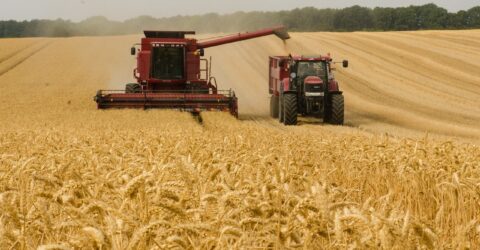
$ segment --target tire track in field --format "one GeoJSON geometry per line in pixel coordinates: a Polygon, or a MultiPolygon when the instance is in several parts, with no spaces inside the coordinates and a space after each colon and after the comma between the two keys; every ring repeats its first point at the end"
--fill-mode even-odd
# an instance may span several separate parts
{"type": "MultiPolygon", "coordinates": [[[[365,125],[360,121],[364,118],[381,123],[393,125],[416,130],[423,130],[431,128],[432,130],[443,134],[449,131],[443,127],[449,127],[453,120],[461,128],[465,130],[475,129],[480,117],[466,114],[458,114],[454,112],[448,112],[438,109],[431,109],[422,105],[417,106],[405,103],[385,97],[380,100],[375,94],[369,93],[369,97],[365,101],[365,91],[360,88],[353,88],[349,94],[351,104],[347,106],[346,111],[351,113],[348,117],[352,116],[352,124],[356,126],[365,125]],[[435,124],[435,126],[431,126],[428,124],[435,124]],[[359,92],[363,95],[358,95],[359,92]]],[[[353,81],[362,82],[357,80],[353,77],[353,81]]]]}
{"type": "Polygon", "coordinates": [[[0,64],[19,54],[28,49],[34,46],[39,43],[37,41],[36,43],[27,45],[22,48],[16,50],[11,53],[8,54],[4,56],[0,57],[0,64]]]}
{"type": "MultiPolygon", "coordinates": [[[[393,70],[400,68],[406,73],[407,72],[416,74],[403,74],[399,80],[408,80],[408,84],[412,85],[409,89],[423,90],[440,95],[446,98],[456,97],[455,101],[464,100],[465,96],[474,94],[479,86],[471,83],[469,88],[464,86],[454,86],[445,83],[452,81],[461,81],[463,85],[468,82],[473,83],[478,80],[472,79],[474,74],[466,75],[472,70],[464,72],[459,77],[452,73],[447,74],[444,67],[450,67],[454,70],[461,70],[451,65],[455,58],[449,57],[443,57],[441,61],[437,59],[438,52],[426,50],[419,51],[415,51],[415,47],[410,46],[400,39],[388,40],[378,34],[363,34],[360,36],[347,36],[349,43],[343,43],[343,46],[338,46],[345,38],[342,39],[333,37],[329,39],[322,39],[323,42],[347,52],[351,55],[360,52],[369,56],[367,57],[360,57],[362,61],[369,61],[369,57],[378,59],[380,62],[372,62],[368,64],[380,70],[396,75],[400,72],[393,70]],[[414,62],[418,58],[429,61],[434,60],[434,65],[427,66],[414,62]],[[422,77],[421,81],[436,81],[435,86],[431,86],[419,83],[418,82],[417,76],[422,77]],[[381,62],[387,62],[392,64],[391,68],[381,62]],[[458,78],[460,77],[468,77],[470,81],[458,78]],[[457,92],[462,89],[462,93],[453,93],[452,90],[457,92]],[[348,50],[351,46],[355,51],[348,50]],[[402,63],[399,60],[408,60],[402,63]],[[381,45],[371,47],[375,44],[381,45]],[[394,47],[391,43],[396,43],[394,47]],[[446,62],[441,65],[440,62],[446,62]],[[332,40],[336,42],[328,42],[332,40]],[[352,41],[356,41],[355,45],[352,41]],[[438,88],[441,87],[444,91],[438,88]]],[[[477,97],[471,97],[472,101],[476,102],[477,97]]],[[[479,66],[471,66],[478,70],[479,66]]],[[[318,37],[315,36],[309,39],[315,39],[318,37]]]]}
{"type": "MultiPolygon", "coordinates": [[[[361,57],[363,62],[365,62],[393,75],[398,75],[398,69],[411,73],[402,76],[402,80],[412,86],[406,89],[413,89],[422,90],[437,95],[442,95],[446,98],[455,96],[459,99],[463,99],[465,95],[463,94],[480,94],[470,88],[463,86],[453,86],[442,84],[441,86],[444,90],[439,89],[439,85],[433,86],[420,83],[415,77],[419,76],[426,81],[434,81],[440,83],[448,81],[462,81],[454,77],[433,67],[427,67],[419,63],[417,63],[413,60],[418,57],[410,54],[409,50],[400,49],[401,52],[390,51],[389,49],[380,47],[382,46],[390,46],[385,43],[377,43],[381,46],[375,46],[375,51],[366,46],[371,46],[376,42],[374,41],[364,42],[360,37],[350,37],[348,43],[343,41],[344,39],[337,40],[337,43],[355,50],[354,55],[358,52],[368,55],[368,57],[361,57]],[[399,56],[400,54],[405,55],[405,58],[411,58],[408,65],[398,60],[395,60],[395,56],[399,56]],[[457,91],[462,89],[463,93],[455,94],[451,91],[457,91]],[[381,62],[391,64],[393,67],[386,67],[386,65],[381,63],[381,62]],[[379,60],[380,62],[375,62],[369,58],[373,58],[379,60]]],[[[474,83],[471,82],[472,86],[475,87],[474,83]]]]}
{"type": "Polygon", "coordinates": [[[349,79],[349,82],[355,82],[355,84],[350,84],[349,89],[353,90],[356,95],[363,97],[370,102],[382,105],[387,105],[397,107],[403,107],[405,110],[415,114],[428,116],[433,119],[437,119],[440,118],[445,121],[448,121],[454,118],[472,125],[480,120],[480,116],[469,113],[461,113],[454,110],[447,110],[440,106],[433,106],[424,104],[417,101],[413,101],[393,94],[382,91],[371,86],[368,81],[348,72],[342,72],[342,77],[349,79]]]}
{"type": "MultiPolygon", "coordinates": [[[[35,47],[39,47],[31,50],[34,50],[22,56],[18,55],[18,59],[17,56],[13,56],[2,62],[0,62],[0,67],[4,64],[8,64],[4,67],[6,68],[0,68],[0,77],[5,74],[16,68],[18,66],[23,63],[27,60],[32,57],[46,48],[53,42],[49,41],[48,41],[38,46],[34,46],[35,47]],[[12,60],[14,61],[10,64],[8,63],[12,60]]],[[[34,47],[32,46],[28,46],[25,50],[34,47]]],[[[16,55],[21,53],[21,52],[16,54],[16,55]]]]}
{"type": "MultiPolygon", "coordinates": [[[[398,39],[394,39],[390,37],[380,37],[377,35],[370,35],[366,36],[362,36],[359,40],[364,39],[363,44],[378,44],[390,50],[384,50],[391,53],[390,54],[382,53],[383,57],[388,58],[395,54],[395,50],[400,50],[409,58],[413,59],[418,58],[428,63],[428,67],[426,67],[424,63],[418,63],[416,68],[417,72],[433,73],[437,80],[453,79],[454,80],[462,80],[471,87],[476,88],[478,87],[476,83],[480,77],[480,73],[478,70],[480,65],[473,61],[471,62],[452,54],[441,53],[435,50],[444,46],[444,44],[436,45],[432,48],[428,48],[427,46],[416,46],[404,42],[398,39]],[[465,78],[466,75],[471,79],[459,79],[459,77],[465,78]],[[448,72],[441,71],[442,68],[448,69],[448,72]]],[[[416,44],[424,43],[417,39],[416,44]]],[[[448,49],[446,47],[440,49],[448,49]]],[[[454,51],[458,53],[458,49],[454,51]]]]}
{"type": "MultiPolygon", "coordinates": [[[[448,33],[444,34],[429,34],[417,35],[409,33],[393,34],[388,38],[398,38],[408,40],[416,40],[416,47],[423,47],[431,49],[442,49],[438,52],[448,56],[454,56],[456,60],[462,56],[458,56],[459,52],[470,56],[479,56],[480,54],[479,50],[480,46],[478,39],[471,36],[462,36],[456,35],[454,36],[448,33]],[[453,47],[455,53],[446,53],[446,51],[451,51],[453,47]]],[[[470,61],[471,64],[476,62],[470,61]]],[[[373,36],[379,37],[377,34],[373,36]]]]}

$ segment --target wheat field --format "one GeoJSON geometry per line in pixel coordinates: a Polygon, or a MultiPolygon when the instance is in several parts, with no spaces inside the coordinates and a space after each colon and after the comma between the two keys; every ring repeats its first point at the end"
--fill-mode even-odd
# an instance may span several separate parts
{"type": "Polygon", "coordinates": [[[378,249],[476,249],[480,244],[480,94],[480,30],[371,33],[295,33],[287,44],[270,37],[209,49],[206,56],[213,56],[213,70],[221,87],[234,89],[239,96],[241,119],[237,120],[225,113],[207,112],[202,114],[203,124],[198,123],[190,114],[175,111],[97,110],[92,98],[97,89],[120,88],[130,80],[135,61],[129,54],[129,48],[140,36],[50,39],[0,39],[0,246],[4,249],[378,249]],[[267,66],[268,55],[289,53],[311,54],[331,52],[336,59],[350,59],[351,68],[337,70],[337,77],[346,96],[346,126],[336,127],[304,119],[298,127],[285,127],[268,117],[267,66]]]}

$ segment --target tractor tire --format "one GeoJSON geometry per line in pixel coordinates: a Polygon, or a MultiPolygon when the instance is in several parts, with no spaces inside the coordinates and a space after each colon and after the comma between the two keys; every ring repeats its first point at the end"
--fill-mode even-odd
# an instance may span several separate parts
{"type": "Polygon", "coordinates": [[[284,125],[295,125],[297,124],[298,112],[297,102],[297,98],[296,94],[286,94],[283,96],[284,114],[284,122],[283,120],[284,125]]]}
{"type": "Polygon", "coordinates": [[[280,123],[283,123],[284,121],[284,108],[283,95],[279,95],[278,98],[278,115],[277,117],[280,123]]]}
{"type": "Polygon", "coordinates": [[[279,112],[279,100],[278,96],[272,95],[270,98],[270,114],[272,118],[278,118],[279,112]]]}
{"type": "Polygon", "coordinates": [[[141,93],[142,91],[140,84],[136,83],[130,83],[126,84],[125,92],[128,93],[141,93]]]}
{"type": "Polygon", "coordinates": [[[331,96],[330,109],[329,115],[327,117],[326,122],[330,124],[337,125],[343,125],[344,123],[344,96],[340,94],[335,94],[331,96]]]}

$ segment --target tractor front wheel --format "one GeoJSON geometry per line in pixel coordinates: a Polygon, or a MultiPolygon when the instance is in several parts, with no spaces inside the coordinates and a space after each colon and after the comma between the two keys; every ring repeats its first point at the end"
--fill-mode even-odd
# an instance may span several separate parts
{"type": "Polygon", "coordinates": [[[283,103],[284,107],[283,109],[284,119],[283,123],[286,125],[296,125],[297,123],[298,114],[297,103],[297,98],[296,94],[287,94],[283,95],[283,103]]]}
{"type": "Polygon", "coordinates": [[[330,101],[330,108],[328,116],[325,117],[327,123],[335,125],[343,125],[344,123],[344,96],[340,94],[335,94],[331,96],[330,101]]]}
{"type": "Polygon", "coordinates": [[[270,114],[272,118],[278,118],[279,114],[279,97],[274,95],[273,94],[270,98],[270,114]]]}
{"type": "Polygon", "coordinates": [[[128,93],[140,93],[142,92],[142,88],[141,88],[140,84],[136,83],[130,83],[126,84],[125,92],[128,93]]]}

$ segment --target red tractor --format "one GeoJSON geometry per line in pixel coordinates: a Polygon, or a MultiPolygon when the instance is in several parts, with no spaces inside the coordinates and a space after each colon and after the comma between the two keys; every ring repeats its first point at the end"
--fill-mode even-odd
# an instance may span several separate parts
{"type": "MultiPolygon", "coordinates": [[[[332,63],[332,59],[328,56],[317,56],[311,57],[291,56],[284,56],[270,57],[269,66],[269,93],[271,94],[270,107],[270,113],[273,118],[278,118],[280,122],[286,125],[296,125],[298,115],[322,118],[325,123],[340,125],[344,124],[344,98],[334,77],[332,63]]],[[[348,60],[343,60],[343,67],[348,67],[348,60]]]]}
{"type": "Polygon", "coordinates": [[[137,83],[130,83],[126,84],[125,90],[99,90],[94,98],[99,109],[118,108],[140,108],[144,109],[153,108],[176,109],[190,111],[197,114],[202,110],[216,110],[227,111],[238,118],[238,101],[233,90],[224,91],[218,90],[216,80],[211,74],[211,63],[206,59],[201,58],[204,54],[204,49],[216,46],[273,34],[284,40],[291,38],[283,26],[249,33],[241,33],[220,38],[198,41],[193,38],[186,38],[185,35],[195,35],[194,31],[145,31],[145,36],[140,43],[130,49],[133,56],[137,54],[137,68],[132,72],[137,83]]]}

